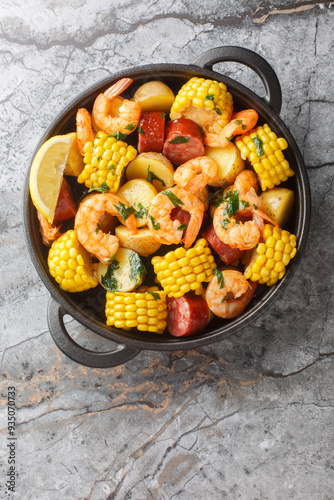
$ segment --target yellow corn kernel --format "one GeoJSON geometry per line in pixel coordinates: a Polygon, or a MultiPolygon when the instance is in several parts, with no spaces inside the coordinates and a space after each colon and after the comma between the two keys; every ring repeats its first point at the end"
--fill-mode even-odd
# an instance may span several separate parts
{"type": "Polygon", "coordinates": [[[183,295],[191,290],[197,290],[201,287],[201,283],[205,281],[210,281],[213,275],[213,271],[216,267],[211,251],[206,240],[203,238],[197,240],[194,246],[187,250],[182,247],[178,247],[173,251],[169,252],[163,257],[154,256],[151,260],[157,280],[162,286],[166,294],[170,297],[177,297],[183,295]]]}
{"type": "Polygon", "coordinates": [[[85,167],[76,180],[80,183],[84,183],[86,187],[93,189],[101,189],[103,192],[108,191],[114,193],[118,190],[120,181],[123,171],[127,164],[135,158],[137,154],[136,149],[124,142],[118,140],[114,137],[109,137],[104,132],[98,132],[93,144],[88,142],[84,147],[84,159],[85,167]]]}
{"type": "Polygon", "coordinates": [[[251,258],[245,269],[244,274],[246,278],[252,281],[257,281],[261,284],[265,283],[269,286],[274,284],[283,277],[286,267],[289,263],[296,253],[296,236],[281,228],[266,224],[263,232],[264,242],[258,244],[253,251],[251,258]]]}
{"type": "Polygon", "coordinates": [[[270,189],[291,177],[295,174],[290,167],[288,162],[284,157],[282,150],[286,149],[288,145],[284,138],[279,138],[273,133],[268,125],[265,124],[256,128],[255,131],[251,131],[240,139],[235,142],[240,151],[243,159],[248,159],[251,163],[258,176],[262,191],[270,189]]]}
{"type": "Polygon", "coordinates": [[[92,262],[89,255],[86,251],[80,244],[77,239],[74,230],[69,230],[53,242],[48,254],[48,265],[50,273],[63,290],[70,292],[80,292],[98,286],[98,281],[96,271],[96,266],[92,262]]]}
{"type": "MultiPolygon", "coordinates": [[[[170,111],[170,116],[171,120],[177,119],[183,116],[187,116],[196,122],[197,116],[193,110],[197,108],[207,113],[214,118],[214,125],[222,129],[230,121],[233,109],[233,99],[225,84],[214,80],[193,77],[183,85],[176,96],[170,111]]],[[[198,125],[201,126],[200,120],[198,120],[198,125]]],[[[211,132],[210,128],[208,131],[211,132]]]]}
{"type": "Polygon", "coordinates": [[[105,308],[106,320],[107,325],[119,328],[136,328],[140,331],[146,331],[158,333],[163,333],[167,324],[167,312],[166,293],[160,290],[156,287],[139,287],[136,292],[129,292],[125,293],[119,292],[112,292],[108,291],[106,295],[106,304],[105,308]]]}

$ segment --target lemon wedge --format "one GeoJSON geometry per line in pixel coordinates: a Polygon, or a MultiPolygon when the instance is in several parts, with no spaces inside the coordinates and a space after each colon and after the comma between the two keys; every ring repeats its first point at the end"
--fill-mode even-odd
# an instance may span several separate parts
{"type": "Polygon", "coordinates": [[[31,197],[34,205],[47,219],[52,224],[60,190],[64,172],[71,148],[77,135],[72,133],[70,134],[55,136],[45,142],[38,151],[32,163],[29,180],[29,185],[31,197]]]}

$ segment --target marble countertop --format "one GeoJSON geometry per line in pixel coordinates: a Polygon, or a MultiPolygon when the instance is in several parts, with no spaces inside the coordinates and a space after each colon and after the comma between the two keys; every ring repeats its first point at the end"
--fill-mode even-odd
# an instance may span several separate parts
{"type": "MultiPolygon", "coordinates": [[[[197,499],[288,500],[330,500],[334,489],[333,437],[334,320],[333,285],[333,113],[334,20],[333,3],[305,1],[185,1],[51,0],[5,1],[0,4],[0,38],[2,131],[1,135],[0,304],[1,401],[0,412],[0,497],[30,500],[146,500],[197,499]],[[208,49],[223,45],[243,46],[258,52],[272,65],[281,83],[283,98],[281,117],[292,133],[304,157],[310,181],[312,200],[312,217],[306,252],[284,295],[246,329],[214,344],[188,351],[166,352],[142,351],[126,364],[108,369],[93,369],[74,363],[59,351],[49,333],[46,312],[50,296],[31,262],[24,237],[22,210],[22,194],[31,156],[52,119],[82,91],[119,70],[151,63],[190,63],[208,49]],[[15,441],[8,433],[8,417],[13,414],[11,387],[15,387],[16,409],[15,441]],[[16,493],[7,490],[11,472],[16,493]],[[15,458],[15,474],[8,461],[15,458]]],[[[219,71],[263,94],[259,78],[249,69],[233,63],[219,64],[219,71]]],[[[110,344],[72,320],[67,325],[76,340],[91,348],[108,349],[110,344]]]]}

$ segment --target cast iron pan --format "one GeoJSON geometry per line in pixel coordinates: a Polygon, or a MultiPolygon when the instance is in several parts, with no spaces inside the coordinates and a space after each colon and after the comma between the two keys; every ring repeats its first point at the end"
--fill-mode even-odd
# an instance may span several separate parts
{"type": "Polygon", "coordinates": [[[282,102],[280,85],[277,76],[266,60],[254,52],[240,47],[218,47],[206,52],[195,60],[192,65],[170,64],[161,64],[136,67],[120,72],[90,88],[80,95],[65,109],[55,119],[41,139],[35,152],[51,136],[75,131],[75,117],[78,107],[85,107],[91,111],[95,97],[121,78],[130,77],[134,80],[124,96],[129,98],[141,84],[151,80],[162,80],[176,93],[187,80],[194,76],[209,78],[224,82],[233,96],[235,111],[253,107],[259,114],[259,124],[267,123],[278,136],[286,138],[289,146],[284,153],[295,173],[284,185],[295,191],[295,203],[293,215],[287,228],[297,236],[298,251],[295,257],[290,263],[283,278],[272,287],[259,286],[251,303],[243,314],[232,320],[226,320],[216,317],[200,334],[190,337],[176,338],[167,333],[161,335],[133,330],[131,332],[107,326],[105,322],[104,308],[105,304],[105,291],[101,286],[90,291],[73,294],[62,291],[48,272],[47,259],[48,248],[42,244],[36,212],[29,195],[29,171],[26,178],[24,202],[24,220],[28,249],[35,268],[51,295],[48,310],[48,322],[51,334],[56,344],[65,355],[76,362],[89,367],[106,368],[122,364],[134,357],[143,349],[170,351],[191,349],[217,341],[245,327],[252,321],[267,310],[281,294],[294,274],[305,247],[309,226],[311,208],[308,178],[301,154],[290,132],[279,117],[282,102]],[[266,93],[265,97],[261,98],[240,83],[213,71],[213,64],[229,61],[241,63],[249,67],[258,74],[264,85],[266,93]],[[112,346],[110,352],[97,352],[86,349],[75,342],[68,333],[64,321],[66,313],[90,330],[110,340],[112,346]]]}

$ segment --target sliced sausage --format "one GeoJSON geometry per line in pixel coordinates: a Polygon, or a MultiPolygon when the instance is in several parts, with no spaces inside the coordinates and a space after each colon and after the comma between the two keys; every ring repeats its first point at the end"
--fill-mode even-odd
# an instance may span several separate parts
{"type": "Polygon", "coordinates": [[[241,257],[245,252],[240,250],[237,248],[232,248],[228,245],[222,242],[218,237],[214,228],[212,224],[200,234],[207,240],[209,244],[218,255],[224,263],[228,265],[241,257]]]}
{"type": "Polygon", "coordinates": [[[69,183],[65,177],[63,177],[61,188],[56,207],[53,222],[56,225],[75,216],[76,210],[76,206],[73,193],[71,187],[69,183]]]}
{"type": "Polygon", "coordinates": [[[157,152],[161,153],[164,144],[165,128],[165,113],[157,111],[152,111],[148,112],[142,112],[139,123],[138,132],[138,153],[149,152],[157,152]]]}
{"type": "Polygon", "coordinates": [[[199,126],[191,120],[184,118],[180,118],[180,119],[169,121],[166,126],[166,134],[163,149],[163,154],[174,164],[178,166],[191,159],[204,155],[204,139],[203,134],[199,126]]]}
{"type": "Polygon", "coordinates": [[[199,333],[206,327],[212,317],[208,306],[203,296],[196,295],[192,291],[180,297],[174,298],[168,298],[168,306],[167,327],[170,334],[176,337],[180,337],[192,335],[199,333]]]}

